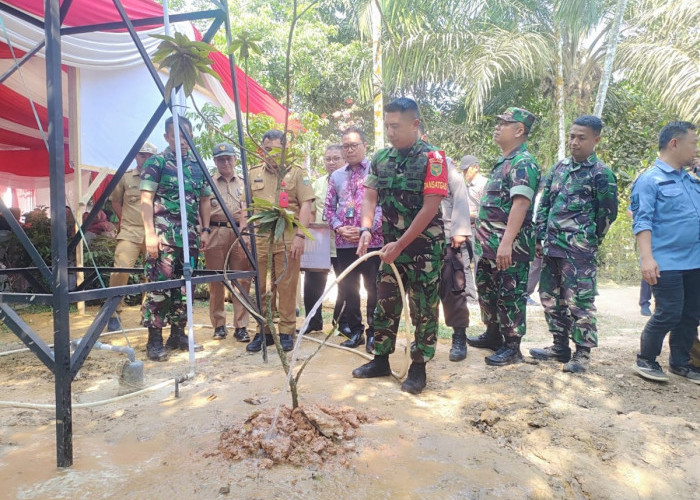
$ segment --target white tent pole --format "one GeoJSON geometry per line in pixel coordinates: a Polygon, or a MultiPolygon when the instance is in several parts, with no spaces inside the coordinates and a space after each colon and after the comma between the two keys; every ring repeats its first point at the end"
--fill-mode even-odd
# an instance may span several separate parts
{"type": "MultiPolygon", "coordinates": [[[[190,261],[189,233],[188,228],[185,195],[184,177],[181,148],[179,147],[180,141],[179,114],[182,109],[181,103],[174,88],[171,94],[173,125],[173,129],[175,136],[175,149],[178,179],[182,244],[183,244],[183,273],[185,280],[185,292],[186,304],[190,371],[189,376],[193,376],[195,372],[195,365],[193,319],[192,286],[191,278],[193,269],[196,263],[190,261]]],[[[168,9],[168,1],[164,0],[163,5],[165,34],[170,36],[171,32],[168,9]]]]}
{"type": "MultiPolygon", "coordinates": [[[[81,132],[80,121],[80,100],[79,96],[80,74],[80,69],[73,67],[68,67],[68,111],[70,162],[74,170],[74,194],[72,202],[75,219],[75,231],[81,224],[85,205],[82,199],[82,181],[80,136],[81,132]]],[[[76,246],[76,267],[83,267],[84,263],[83,246],[82,242],[76,246]]],[[[76,305],[79,314],[85,314],[85,302],[78,302],[76,305]]],[[[76,274],[76,285],[82,284],[84,278],[84,273],[80,272],[76,274]]]]}

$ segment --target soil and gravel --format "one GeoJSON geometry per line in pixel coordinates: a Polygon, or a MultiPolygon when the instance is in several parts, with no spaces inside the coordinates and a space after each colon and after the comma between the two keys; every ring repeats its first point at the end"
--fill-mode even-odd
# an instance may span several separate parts
{"type": "MultiPolygon", "coordinates": [[[[55,469],[55,420],[51,411],[0,407],[0,498],[20,499],[187,498],[374,499],[647,499],[700,500],[700,387],[673,375],[669,384],[654,384],[638,378],[631,370],[645,318],[639,316],[636,287],[602,287],[598,298],[600,347],[594,351],[591,371],[582,375],[564,374],[560,364],[529,362],[504,368],[487,367],[483,361],[486,351],[470,348],[466,362],[448,362],[449,339],[440,339],[437,356],[428,366],[428,388],[418,397],[402,393],[396,379],[356,380],[349,373],[365,360],[348,352],[325,348],[310,362],[300,381],[301,410],[281,409],[275,436],[282,439],[266,458],[255,451],[268,444],[263,432],[279,404],[290,405],[279,361],[271,349],[268,364],[230,337],[220,342],[211,340],[211,329],[196,328],[196,338],[206,346],[197,356],[197,375],[180,387],[180,397],[175,399],[172,385],[129,400],[97,407],[73,409],[74,467],[64,470],[55,469]],[[300,442],[308,446],[298,451],[292,444],[300,442]]],[[[53,376],[34,356],[26,352],[0,356],[1,400],[48,403],[54,400],[53,376]]],[[[93,350],[73,385],[74,402],[88,402],[117,396],[123,355],[93,350]]],[[[188,373],[188,353],[178,354],[163,364],[145,360],[145,331],[128,332],[128,341],[144,361],[147,386],[188,373]]],[[[541,307],[528,307],[528,330],[523,349],[549,344],[541,307]]],[[[50,341],[52,315],[44,313],[23,314],[28,323],[50,341]]],[[[73,337],[85,332],[97,309],[89,308],[86,314],[72,316],[73,337]]],[[[0,352],[22,347],[12,333],[0,333],[0,352]]],[[[122,315],[126,327],[138,326],[139,307],[131,307],[122,315]]],[[[406,363],[402,340],[391,360],[394,370],[406,363]]],[[[483,331],[476,310],[472,310],[471,335],[483,331]]],[[[315,343],[301,342],[301,361],[316,349],[315,343]]],[[[207,307],[195,308],[195,321],[207,323],[207,307]]],[[[127,338],[116,334],[103,341],[126,346],[127,338]]],[[[667,345],[660,361],[666,367],[667,345]]]]}

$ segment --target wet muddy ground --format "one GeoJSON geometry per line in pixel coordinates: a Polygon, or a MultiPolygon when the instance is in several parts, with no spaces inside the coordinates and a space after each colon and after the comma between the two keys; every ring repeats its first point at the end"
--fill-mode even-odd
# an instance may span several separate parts
{"type": "MultiPolygon", "coordinates": [[[[590,373],[575,376],[561,372],[561,364],[529,362],[505,368],[487,367],[483,361],[486,351],[470,348],[466,362],[448,362],[449,339],[441,339],[436,357],[428,366],[428,388],[418,397],[402,393],[395,379],[355,380],[349,372],[365,360],[348,352],[324,348],[306,369],[300,385],[301,404],[353,408],[374,417],[357,428],[344,460],[312,460],[302,466],[276,465],[265,469],[258,459],[231,461],[217,452],[222,432],[242,424],[254,411],[274,409],[280,401],[289,405],[289,394],[282,395],[283,375],[273,350],[267,365],[230,337],[220,342],[211,340],[211,329],[197,328],[195,337],[206,346],[197,356],[197,376],[181,387],[180,398],[174,398],[172,385],[126,401],[74,411],[74,467],[62,471],[55,468],[55,428],[52,411],[0,407],[0,498],[25,499],[189,499],[235,498],[240,499],[421,499],[700,499],[700,387],[674,376],[666,386],[640,380],[631,370],[645,318],[638,315],[637,288],[602,288],[598,299],[600,348],[594,351],[590,373]]],[[[1,400],[53,403],[52,374],[30,353],[0,356],[1,400]]],[[[74,402],[88,402],[117,396],[123,355],[93,350],[73,386],[74,402]]],[[[145,332],[128,332],[128,339],[144,362],[147,385],[188,373],[187,353],[179,354],[164,364],[145,360],[145,332]]],[[[549,343],[541,307],[530,307],[524,349],[549,343]]],[[[50,338],[50,313],[24,315],[31,325],[50,338]]],[[[74,315],[74,336],[84,332],[96,311],[90,308],[85,316],[74,315]]],[[[13,335],[0,332],[0,352],[22,347],[13,335]]],[[[132,307],[123,314],[126,328],[138,326],[138,307],[132,307]]],[[[402,347],[390,359],[395,370],[406,362],[402,347]]],[[[301,360],[316,350],[316,343],[301,342],[301,360]]],[[[207,323],[207,308],[195,308],[196,322],[207,323]]],[[[471,335],[483,329],[473,309],[471,335]]],[[[125,346],[126,340],[118,335],[103,340],[125,346]]],[[[667,366],[667,345],[660,361],[667,366]]]]}

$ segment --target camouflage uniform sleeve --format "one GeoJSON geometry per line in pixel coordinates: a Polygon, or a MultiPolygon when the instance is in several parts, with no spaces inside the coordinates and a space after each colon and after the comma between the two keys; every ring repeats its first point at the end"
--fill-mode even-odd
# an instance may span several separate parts
{"type": "Polygon", "coordinates": [[[315,195],[310,179],[308,175],[305,171],[300,168],[298,171],[298,180],[296,183],[296,194],[298,202],[300,206],[307,201],[311,201],[315,200],[315,195]]]}
{"type": "Polygon", "coordinates": [[[213,190],[211,186],[207,180],[205,179],[199,194],[200,198],[211,197],[213,194],[213,190]]]}
{"type": "Polygon", "coordinates": [[[598,243],[600,244],[614,221],[616,220],[618,212],[618,195],[615,175],[610,168],[606,167],[600,171],[594,180],[596,188],[596,203],[597,207],[596,216],[596,232],[598,239],[598,243]]]}
{"type": "Polygon", "coordinates": [[[536,191],[539,174],[538,168],[530,156],[525,155],[513,163],[508,174],[510,179],[510,193],[511,198],[517,195],[524,196],[532,203],[536,191]]]}
{"type": "Polygon", "coordinates": [[[375,155],[371,161],[370,165],[369,172],[365,179],[364,185],[366,188],[377,189],[377,166],[376,168],[377,160],[377,155],[375,155]]]}
{"type": "Polygon", "coordinates": [[[556,166],[551,169],[551,170],[546,177],[536,216],[536,241],[544,241],[546,237],[547,225],[551,203],[551,186],[553,179],[556,166]]]}
{"type": "Polygon", "coordinates": [[[140,185],[140,190],[155,192],[157,189],[161,179],[162,170],[165,164],[165,162],[162,156],[153,156],[144,163],[140,176],[141,180],[140,185]]]}

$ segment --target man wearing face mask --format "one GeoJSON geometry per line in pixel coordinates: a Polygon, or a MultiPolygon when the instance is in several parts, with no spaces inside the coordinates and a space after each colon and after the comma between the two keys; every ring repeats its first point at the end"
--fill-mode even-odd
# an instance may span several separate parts
{"type": "Polygon", "coordinates": [[[500,146],[502,153],[491,173],[480,202],[479,214],[476,224],[476,251],[480,258],[477,270],[477,285],[482,318],[488,329],[480,336],[467,338],[467,342],[473,347],[493,349],[495,353],[485,358],[486,363],[493,366],[503,366],[524,361],[519,345],[526,330],[526,301],[529,266],[535,252],[534,224],[531,205],[540,181],[540,169],[535,159],[527,149],[527,140],[536,116],[523,108],[509,107],[498,119],[493,135],[494,142],[500,146]]]}
{"type": "Polygon", "coordinates": [[[549,329],[553,336],[553,345],[540,349],[530,349],[530,354],[537,359],[558,361],[564,363],[563,372],[584,373],[589,365],[591,348],[598,345],[594,300],[596,291],[596,264],[597,252],[607,232],[617,216],[618,206],[616,179],[611,169],[598,158],[595,151],[603,125],[598,116],[584,115],[575,119],[569,133],[569,145],[571,156],[557,163],[546,178],[536,218],[537,252],[543,254],[539,293],[549,329]],[[569,345],[570,336],[576,347],[573,357],[569,345]]]}
{"type": "MultiPolygon", "coordinates": [[[[293,212],[303,226],[308,226],[311,220],[313,203],[315,196],[310,180],[305,170],[293,164],[286,165],[286,171],[279,192],[277,191],[282,147],[286,141],[284,133],[279,130],[270,130],[264,134],[261,143],[264,161],[250,169],[249,181],[253,198],[260,198],[293,212]]],[[[269,274],[273,282],[280,277],[277,289],[279,300],[279,337],[282,348],[286,351],[291,351],[294,345],[293,336],[296,329],[296,304],[297,286],[300,274],[300,263],[305,245],[305,236],[301,230],[288,228],[281,239],[273,244],[272,253],[272,267],[269,274]]],[[[257,245],[258,272],[260,277],[257,284],[262,298],[265,294],[267,289],[266,277],[268,269],[269,244],[267,238],[268,234],[263,236],[257,245]]],[[[259,352],[262,348],[263,336],[267,346],[273,343],[272,334],[262,335],[259,331],[245,349],[249,352],[259,352]]]]}

